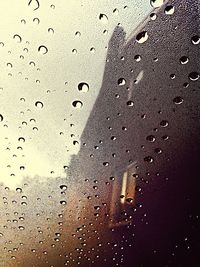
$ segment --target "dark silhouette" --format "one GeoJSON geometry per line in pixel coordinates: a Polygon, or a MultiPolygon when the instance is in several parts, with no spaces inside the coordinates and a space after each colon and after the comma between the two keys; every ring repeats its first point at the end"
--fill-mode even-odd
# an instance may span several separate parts
{"type": "MultiPolygon", "coordinates": [[[[199,187],[198,170],[199,137],[200,123],[199,119],[200,109],[199,81],[198,76],[200,66],[199,61],[200,52],[199,45],[192,44],[192,36],[199,36],[199,16],[198,1],[171,1],[166,10],[170,9],[170,4],[176,9],[173,15],[165,14],[165,5],[158,11],[156,21],[147,18],[144,26],[127,42],[123,28],[117,26],[109,43],[107,58],[103,80],[100,92],[81,137],[82,146],[78,155],[72,158],[68,174],[74,181],[76,189],[81,196],[92,196],[92,200],[85,204],[88,216],[88,220],[93,222],[97,228],[101,225],[100,231],[101,239],[105,239],[105,257],[109,258],[110,250],[106,245],[107,237],[119,244],[122,236],[126,236],[128,244],[132,242],[132,247],[123,251],[125,266],[198,266],[197,251],[199,241],[196,214],[197,216],[199,187]],[[124,206],[125,212],[132,216],[131,225],[117,228],[113,234],[109,234],[109,221],[113,219],[108,212],[113,193],[112,186],[114,182],[110,181],[110,177],[115,177],[115,183],[120,183],[122,176],[128,165],[136,161],[137,174],[132,173],[137,179],[137,187],[138,191],[133,205],[128,204],[124,206]],[[95,218],[94,206],[101,205],[105,201],[107,209],[101,208],[98,219],[95,218]],[[149,37],[145,43],[138,43],[137,39],[145,35],[145,30],[149,37]],[[188,64],[183,64],[186,59],[190,58],[188,64]],[[95,184],[98,188],[94,191],[95,184]]],[[[108,266],[113,266],[112,253],[108,266]]],[[[100,261],[94,266],[101,266],[100,261]]]]}

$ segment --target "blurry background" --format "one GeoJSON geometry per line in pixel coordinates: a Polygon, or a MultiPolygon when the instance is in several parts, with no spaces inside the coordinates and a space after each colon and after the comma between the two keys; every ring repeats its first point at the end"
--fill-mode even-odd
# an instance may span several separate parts
{"type": "Polygon", "coordinates": [[[108,45],[109,40],[115,27],[120,23],[128,35],[139,25],[153,8],[149,2],[134,1],[63,1],[55,2],[49,1],[23,0],[21,1],[1,1],[1,20],[0,24],[1,34],[1,92],[1,112],[3,116],[1,139],[1,181],[6,181],[8,186],[15,186],[20,183],[23,177],[36,175],[52,177],[65,176],[63,166],[69,165],[70,155],[78,153],[80,147],[79,140],[95,101],[99,93],[102,81],[108,45]],[[88,84],[82,90],[77,87],[82,83],[88,84]],[[81,101],[77,108],[72,105],[74,101],[81,101]],[[13,154],[18,155],[13,160],[13,154]],[[23,151],[16,148],[23,147],[23,151]],[[9,151],[5,149],[9,146],[9,151]],[[23,170],[19,167],[24,166],[23,170]],[[24,138],[19,140],[20,136],[24,138]]]}
{"type": "Polygon", "coordinates": [[[0,97],[1,101],[0,114],[0,183],[0,266],[59,266],[198,266],[199,224],[198,198],[199,194],[199,149],[200,109],[199,82],[200,64],[199,1],[158,0],[136,1],[54,1],[25,0],[19,1],[0,1],[1,18],[0,23],[0,97]]]}

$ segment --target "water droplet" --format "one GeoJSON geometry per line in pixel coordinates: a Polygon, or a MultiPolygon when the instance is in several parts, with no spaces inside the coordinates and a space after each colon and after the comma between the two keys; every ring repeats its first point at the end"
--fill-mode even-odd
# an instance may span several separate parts
{"type": "Polygon", "coordinates": [[[141,44],[147,41],[148,37],[148,35],[147,31],[144,31],[140,32],[138,35],[137,33],[136,40],[137,42],[141,44]]]}
{"type": "Polygon", "coordinates": [[[90,52],[94,53],[95,52],[95,48],[93,47],[91,47],[90,50],[90,52]]]}
{"type": "Polygon", "coordinates": [[[108,17],[104,14],[100,14],[99,17],[99,19],[102,23],[106,24],[108,21],[108,17]]]}
{"type": "Polygon", "coordinates": [[[164,0],[150,0],[150,3],[152,7],[156,8],[161,6],[164,2],[164,0]]]}
{"type": "Polygon", "coordinates": [[[118,85],[121,86],[125,85],[126,83],[125,79],[123,78],[119,78],[118,81],[118,85]]]}
{"type": "Polygon", "coordinates": [[[38,9],[39,9],[40,5],[39,0],[33,0],[35,1],[31,0],[30,0],[28,4],[29,7],[30,5],[32,9],[33,8],[34,11],[38,9]]]}
{"type": "Polygon", "coordinates": [[[77,49],[73,49],[72,52],[73,54],[77,54],[77,49]]]}
{"type": "Polygon", "coordinates": [[[189,75],[189,79],[192,81],[195,81],[199,79],[199,73],[195,72],[191,72],[189,75]]]}
{"type": "Polygon", "coordinates": [[[73,141],[73,145],[79,145],[79,142],[75,140],[73,141]]]}
{"type": "Polygon", "coordinates": [[[191,39],[191,42],[195,45],[199,44],[200,42],[200,37],[198,35],[194,35],[191,39]]]}
{"type": "Polygon", "coordinates": [[[114,14],[117,15],[119,14],[119,11],[116,7],[113,11],[114,14]]]}
{"type": "Polygon", "coordinates": [[[62,205],[66,205],[67,204],[65,200],[61,200],[60,203],[62,205]]]}
{"type": "Polygon", "coordinates": [[[62,190],[66,190],[67,188],[67,186],[65,185],[60,185],[60,189],[62,190]]]}
{"type": "Polygon", "coordinates": [[[131,203],[133,203],[134,199],[129,197],[130,198],[126,198],[126,202],[131,203]]]}
{"type": "Polygon", "coordinates": [[[152,21],[156,20],[157,16],[157,14],[155,13],[151,13],[150,16],[151,20],[154,20],[152,21]]]}
{"type": "Polygon", "coordinates": [[[146,140],[150,142],[154,142],[156,140],[155,136],[151,135],[150,135],[146,137],[146,140]]]}
{"type": "Polygon", "coordinates": [[[140,62],[141,60],[141,56],[139,55],[135,55],[134,59],[135,59],[136,62],[140,62]]]}
{"type": "Polygon", "coordinates": [[[82,82],[78,84],[78,90],[82,92],[88,92],[89,90],[89,85],[87,83],[83,82],[82,82]]]}
{"type": "Polygon", "coordinates": [[[178,96],[174,98],[173,101],[175,104],[179,104],[178,105],[183,103],[183,101],[182,97],[178,96]]]}
{"type": "Polygon", "coordinates": [[[186,81],[183,85],[184,88],[187,88],[189,85],[188,81],[187,83],[186,81]]]}
{"type": "Polygon", "coordinates": [[[34,18],[33,21],[35,23],[38,25],[40,22],[39,18],[34,18]]]}
{"type": "Polygon", "coordinates": [[[76,37],[80,37],[81,35],[81,34],[78,30],[75,34],[76,37]]]}
{"type": "Polygon", "coordinates": [[[13,66],[11,63],[7,63],[7,67],[10,68],[14,67],[13,66]]]}
{"type": "Polygon", "coordinates": [[[83,104],[81,101],[77,100],[76,100],[72,102],[73,107],[78,108],[76,109],[82,108],[83,104]]]}
{"type": "Polygon", "coordinates": [[[36,101],[35,104],[36,107],[39,108],[43,108],[44,105],[43,104],[41,101],[36,101]]]}
{"type": "Polygon", "coordinates": [[[154,152],[155,150],[155,153],[160,154],[162,153],[162,150],[159,148],[155,148],[154,152]]]}
{"type": "Polygon", "coordinates": [[[160,123],[160,126],[163,127],[167,127],[169,124],[170,123],[166,120],[162,120],[160,123]]]}
{"type": "Polygon", "coordinates": [[[170,74],[170,77],[172,80],[175,79],[176,75],[175,77],[175,74],[170,74]]]}
{"type": "Polygon", "coordinates": [[[23,137],[19,137],[18,140],[20,142],[25,142],[25,138],[23,137]]]}
{"type": "Polygon", "coordinates": [[[150,156],[148,156],[144,158],[144,161],[150,163],[154,162],[153,161],[153,158],[150,156]]]}
{"type": "Polygon", "coordinates": [[[44,55],[45,54],[49,51],[48,50],[46,46],[42,45],[38,47],[38,52],[44,55]]]}
{"type": "Polygon", "coordinates": [[[129,101],[127,102],[127,106],[133,107],[132,106],[134,105],[133,101],[129,101]]]}
{"type": "Polygon", "coordinates": [[[22,41],[21,35],[20,37],[18,34],[15,34],[13,37],[13,38],[17,43],[21,43],[22,41]]]}
{"type": "Polygon", "coordinates": [[[48,31],[52,36],[54,33],[54,32],[53,28],[49,28],[48,31]]]}
{"type": "Polygon", "coordinates": [[[186,56],[182,56],[180,59],[181,64],[183,64],[183,65],[188,63],[189,62],[189,58],[186,56]]]}
{"type": "Polygon", "coordinates": [[[19,193],[23,192],[22,191],[22,189],[20,188],[16,188],[16,191],[19,193]]]}
{"type": "Polygon", "coordinates": [[[25,102],[25,98],[20,98],[21,103],[22,102],[25,102]]]}
{"type": "Polygon", "coordinates": [[[164,11],[166,15],[170,15],[174,14],[175,9],[174,6],[170,5],[168,5],[167,7],[166,5],[165,11],[164,11]]]}
{"type": "Polygon", "coordinates": [[[35,66],[35,62],[31,61],[30,60],[29,65],[34,66],[35,66]]]}

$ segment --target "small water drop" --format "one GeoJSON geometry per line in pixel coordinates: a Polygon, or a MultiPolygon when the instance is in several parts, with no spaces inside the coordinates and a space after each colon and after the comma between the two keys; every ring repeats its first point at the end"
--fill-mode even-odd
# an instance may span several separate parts
{"type": "Polygon", "coordinates": [[[67,204],[66,201],[62,200],[60,202],[61,205],[66,205],[67,204]]]}
{"type": "Polygon", "coordinates": [[[76,100],[72,102],[72,106],[78,109],[82,108],[83,104],[81,101],[77,100],[76,100]]]}
{"type": "Polygon", "coordinates": [[[76,33],[75,31],[75,36],[78,37],[82,36],[81,35],[81,34],[78,30],[76,33]]]}
{"type": "Polygon", "coordinates": [[[82,82],[78,84],[78,90],[82,92],[88,92],[89,90],[89,85],[87,83],[83,82],[82,82]]]}
{"type": "Polygon", "coordinates": [[[20,188],[16,188],[16,192],[21,193],[22,191],[22,189],[20,188]]]}
{"type": "Polygon", "coordinates": [[[7,63],[7,67],[11,69],[13,66],[11,63],[7,63]]]}
{"type": "Polygon", "coordinates": [[[54,34],[54,29],[52,28],[48,28],[48,32],[52,35],[54,34]]]}
{"type": "Polygon", "coordinates": [[[119,78],[118,81],[118,85],[121,86],[125,85],[126,83],[125,79],[123,78],[119,78]]]}
{"type": "Polygon", "coordinates": [[[191,42],[195,45],[199,44],[200,42],[200,37],[198,35],[194,35],[191,39],[191,42]]]}
{"type": "Polygon", "coordinates": [[[154,162],[153,161],[153,158],[150,156],[148,156],[144,158],[144,161],[150,163],[154,162]]]}
{"type": "Polygon", "coordinates": [[[104,14],[101,13],[99,16],[99,20],[103,23],[106,24],[108,21],[108,17],[104,14]]]}
{"type": "Polygon", "coordinates": [[[41,101],[36,101],[35,104],[36,107],[39,108],[43,108],[44,105],[43,104],[41,101]]]}
{"type": "Polygon", "coordinates": [[[22,39],[20,35],[16,34],[13,36],[13,38],[17,43],[21,43],[22,41],[22,39]]]}
{"type": "Polygon", "coordinates": [[[26,24],[26,23],[25,19],[22,19],[21,22],[22,24],[26,24]]]}
{"type": "Polygon", "coordinates": [[[139,33],[138,33],[136,37],[136,41],[141,44],[147,41],[148,39],[148,35],[147,31],[143,31],[139,33]]]}
{"type": "Polygon", "coordinates": [[[95,52],[95,48],[93,47],[91,47],[90,50],[90,52],[94,53],[95,52]]]}
{"type": "Polygon", "coordinates": [[[46,46],[42,45],[38,47],[38,52],[44,55],[48,52],[48,50],[46,46]]]}
{"type": "Polygon", "coordinates": [[[179,96],[178,96],[174,98],[173,101],[175,104],[179,105],[183,103],[183,98],[179,96]]]}
{"type": "Polygon", "coordinates": [[[20,142],[25,142],[25,138],[23,137],[19,137],[18,140],[20,142]]]}
{"type": "Polygon", "coordinates": [[[189,58],[186,56],[182,56],[180,59],[181,64],[183,64],[183,65],[188,63],[189,62],[189,58]]]}
{"type": "Polygon", "coordinates": [[[35,66],[35,62],[31,61],[30,60],[29,65],[34,66],[35,66]]]}
{"type": "Polygon", "coordinates": [[[160,123],[160,126],[163,127],[167,127],[169,124],[170,123],[166,120],[162,120],[160,123]]]}
{"type": "Polygon", "coordinates": [[[174,6],[170,5],[166,6],[166,7],[164,11],[166,15],[173,15],[175,10],[174,6]]]}
{"type": "Polygon", "coordinates": [[[195,81],[199,79],[199,73],[197,72],[192,72],[189,74],[189,78],[191,81],[195,81]]]}
{"type": "Polygon", "coordinates": [[[127,104],[127,106],[132,107],[134,105],[133,101],[128,101],[127,104]]]}
{"type": "Polygon", "coordinates": [[[164,2],[164,0],[150,0],[150,3],[152,7],[157,8],[161,6],[164,2]]]}
{"type": "Polygon", "coordinates": [[[150,15],[150,19],[154,21],[155,19],[156,21],[157,15],[156,13],[155,13],[151,13],[150,15]]]}
{"type": "Polygon", "coordinates": [[[38,25],[40,22],[39,18],[34,18],[33,21],[35,23],[38,25]]]}
{"type": "Polygon", "coordinates": [[[156,138],[154,137],[156,136],[150,135],[146,137],[146,140],[150,142],[155,142],[156,138]]]}
{"type": "Polygon", "coordinates": [[[163,151],[159,148],[155,148],[154,152],[158,154],[161,154],[162,152],[163,151]]]}
{"type": "Polygon", "coordinates": [[[77,49],[72,49],[72,53],[75,54],[77,54],[77,49]]]}
{"type": "Polygon", "coordinates": [[[140,62],[141,60],[141,56],[139,55],[135,55],[134,58],[136,62],[140,62]]]}
{"type": "Polygon", "coordinates": [[[67,186],[65,185],[60,185],[60,189],[62,190],[66,190],[67,188],[67,186]]]}
{"type": "Polygon", "coordinates": [[[117,15],[119,14],[119,11],[116,7],[113,11],[114,14],[117,15]]]}

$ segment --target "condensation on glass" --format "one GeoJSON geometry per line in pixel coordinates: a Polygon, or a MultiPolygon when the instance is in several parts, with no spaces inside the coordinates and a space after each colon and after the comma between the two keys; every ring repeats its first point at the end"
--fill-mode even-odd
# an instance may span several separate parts
{"type": "Polygon", "coordinates": [[[199,193],[198,170],[200,115],[200,27],[200,0],[123,0],[95,0],[43,0],[0,0],[0,195],[0,266],[33,267],[47,266],[51,267],[70,266],[131,266],[196,266],[199,226],[198,197],[199,193]]]}

